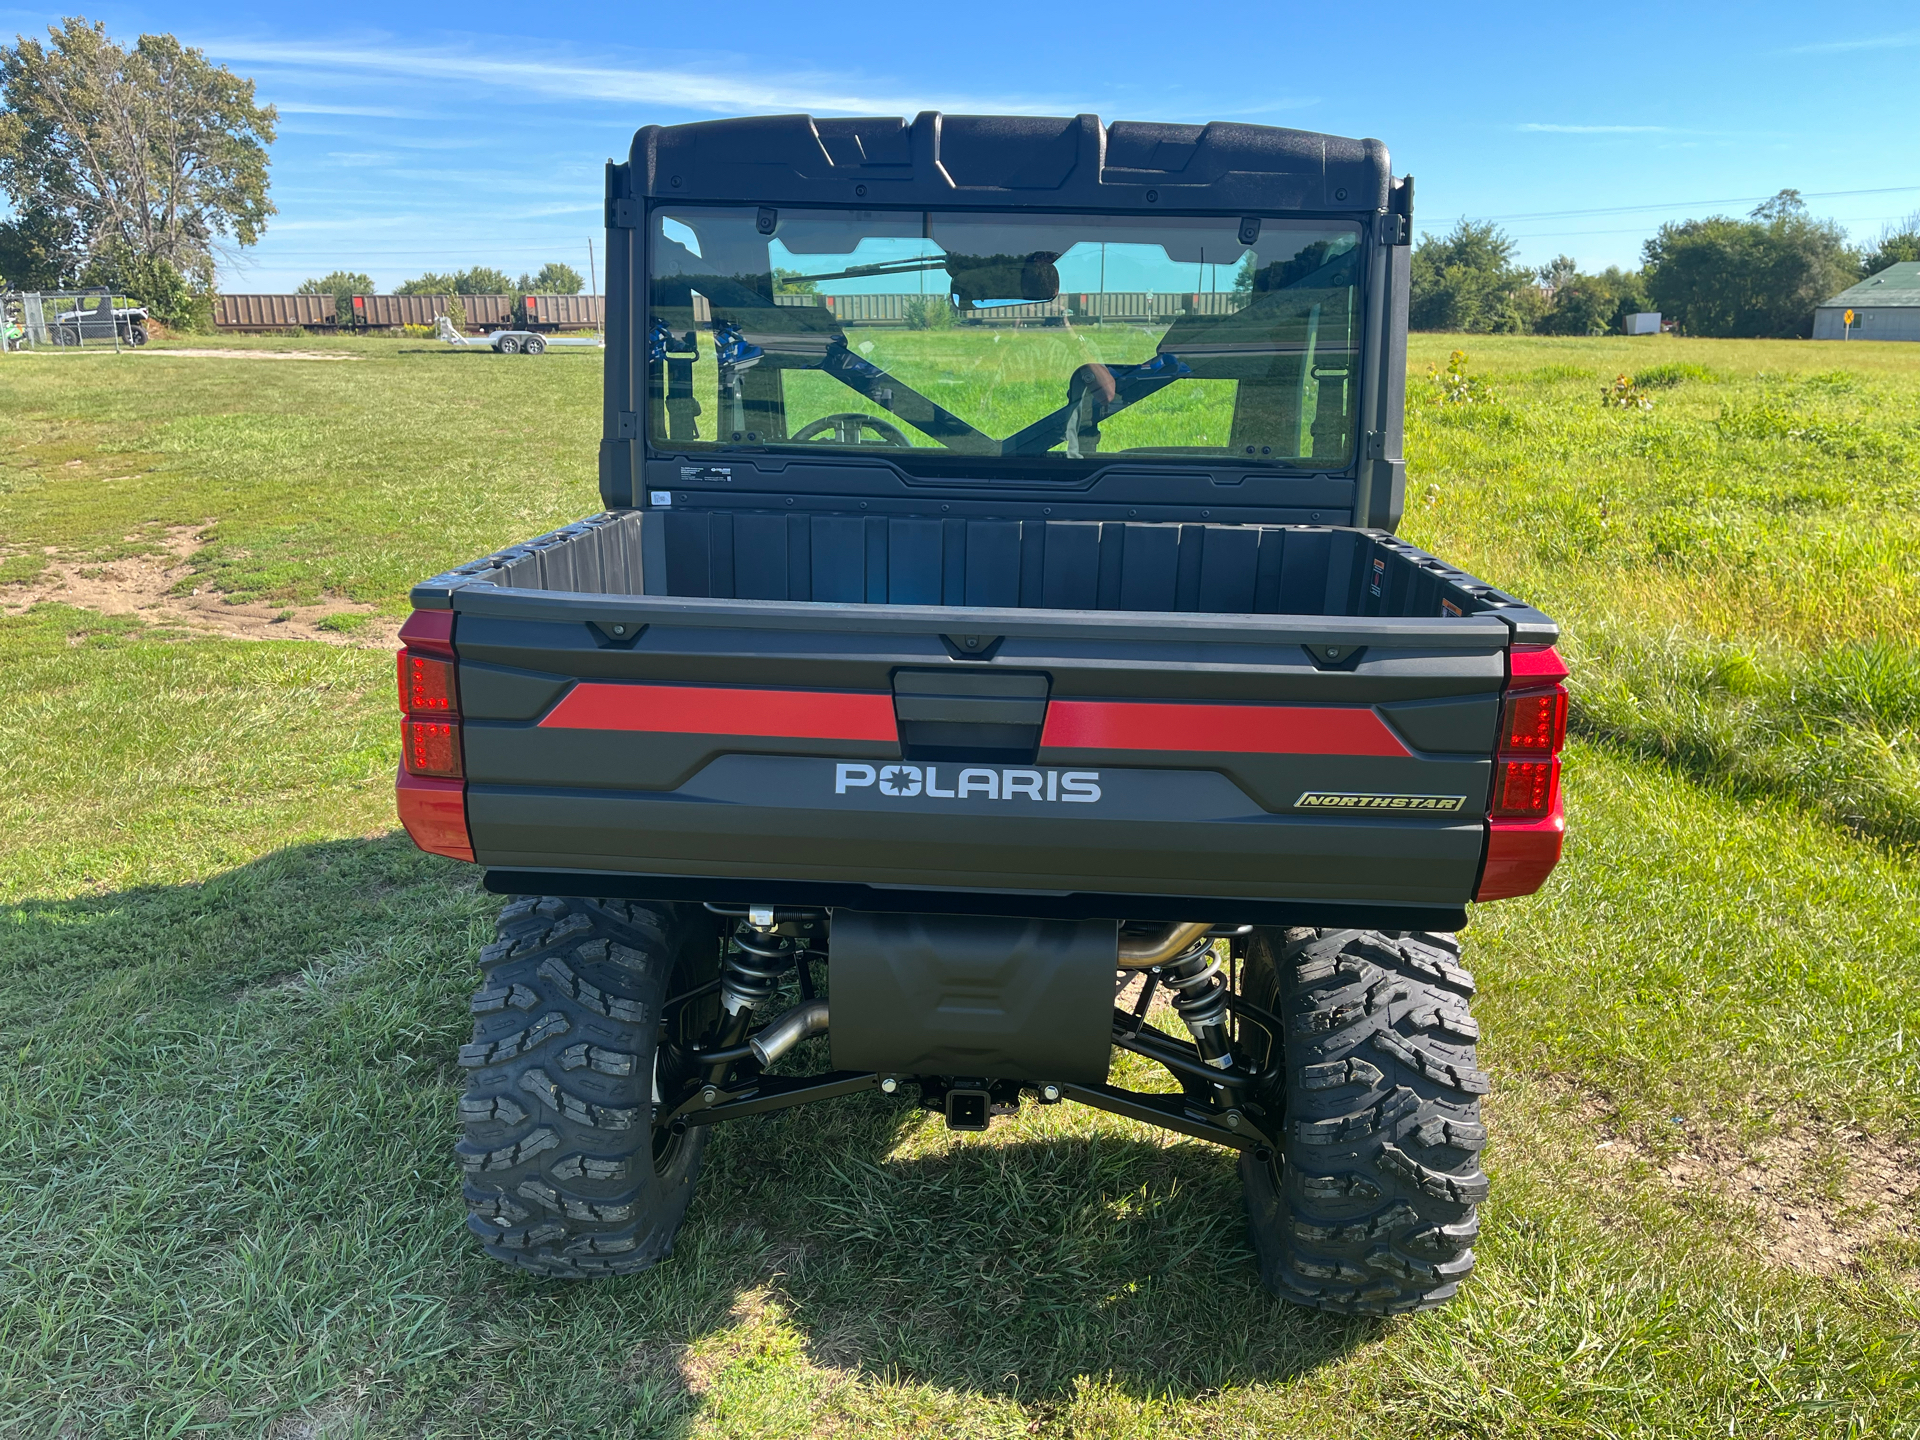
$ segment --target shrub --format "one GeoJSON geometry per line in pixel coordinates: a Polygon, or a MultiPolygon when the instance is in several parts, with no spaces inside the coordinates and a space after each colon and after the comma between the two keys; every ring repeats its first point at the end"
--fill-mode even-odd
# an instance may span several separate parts
{"type": "Polygon", "coordinates": [[[1632,384],[1639,389],[1670,388],[1686,382],[1717,383],[1723,378],[1707,367],[1692,362],[1672,362],[1657,365],[1637,372],[1632,378],[1632,384]]]}
{"type": "Polygon", "coordinates": [[[1429,365],[1427,380],[1437,389],[1439,402],[1443,404],[1467,404],[1484,402],[1492,398],[1490,389],[1482,378],[1467,374],[1469,357],[1466,352],[1456,349],[1451,353],[1445,370],[1429,365]]]}
{"type": "Polygon", "coordinates": [[[945,296],[930,296],[909,301],[905,309],[908,328],[921,330],[950,328],[954,323],[955,316],[951,302],[945,296]]]}
{"type": "Polygon", "coordinates": [[[1651,396],[1643,394],[1635,378],[1621,373],[1610,385],[1601,387],[1600,402],[1602,407],[1648,411],[1654,409],[1654,401],[1651,396]]]}
{"type": "Polygon", "coordinates": [[[1413,330],[1479,333],[1526,333],[1532,329],[1545,298],[1530,271],[1513,263],[1517,243],[1495,224],[1462,219],[1447,236],[1423,235],[1411,259],[1410,326],[1413,330]]]}

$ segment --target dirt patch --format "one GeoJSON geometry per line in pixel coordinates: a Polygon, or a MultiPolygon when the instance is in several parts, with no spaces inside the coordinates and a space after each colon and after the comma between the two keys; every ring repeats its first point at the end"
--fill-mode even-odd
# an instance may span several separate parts
{"type": "Polygon", "coordinates": [[[398,620],[375,616],[371,606],[338,599],[293,606],[268,602],[229,603],[212,589],[180,591],[178,587],[191,579],[191,557],[199,547],[204,526],[170,528],[162,541],[165,554],[133,556],[97,564],[49,559],[47,567],[27,583],[0,587],[0,613],[18,614],[37,602],[59,602],[108,614],[132,614],[151,624],[182,627],[195,633],[258,639],[313,639],[335,644],[390,648],[397,642],[398,620]],[[348,617],[356,621],[350,628],[339,628],[348,617]]]}
{"type": "Polygon", "coordinates": [[[1920,1151],[1887,1137],[1835,1125],[1810,1116],[1779,1116],[1774,1131],[1743,1143],[1729,1127],[1702,1126],[1677,1115],[1664,1125],[1624,1124],[1608,1101],[1560,1077],[1532,1077],[1528,1082],[1554,1095],[1567,1118],[1598,1136],[1592,1147],[1603,1184],[1624,1189],[1654,1176],[1681,1199],[1708,1198],[1752,1216],[1751,1245],[1765,1261],[1804,1273],[1829,1276],[1856,1266],[1862,1252],[1892,1238],[1920,1236],[1920,1151]]]}
{"type": "Polygon", "coordinates": [[[361,1407],[343,1398],[334,1398],[321,1402],[318,1406],[298,1414],[282,1416],[272,1424],[266,1432],[268,1440],[341,1440],[354,1432],[365,1413],[361,1407]]]}
{"type": "Polygon", "coordinates": [[[1743,1150],[1711,1134],[1687,1133],[1687,1150],[1652,1163],[1668,1182],[1681,1189],[1709,1189],[1750,1205],[1761,1215],[1760,1249],[1768,1261],[1812,1274],[1834,1274],[1853,1265],[1860,1251],[1888,1238],[1920,1232],[1915,1200],[1920,1193],[1920,1155],[1881,1137],[1858,1131],[1802,1125],[1743,1150]]]}
{"type": "Polygon", "coordinates": [[[170,357],[219,358],[257,360],[357,361],[364,357],[328,352],[298,350],[260,350],[205,347],[155,349],[142,349],[130,353],[166,356],[170,357]]]}

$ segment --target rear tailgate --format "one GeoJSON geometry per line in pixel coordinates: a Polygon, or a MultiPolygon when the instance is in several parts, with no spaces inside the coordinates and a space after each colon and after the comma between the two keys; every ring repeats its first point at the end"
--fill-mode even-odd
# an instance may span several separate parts
{"type": "Polygon", "coordinates": [[[1457,923],[1483,863],[1492,754],[1510,632],[1494,615],[1426,619],[1199,615],[827,604],[564,594],[471,586],[454,591],[469,828],[476,860],[499,871],[614,872],[651,879],[602,890],[713,899],[748,881],[759,898],[780,898],[789,886],[870,887],[916,903],[989,910],[1011,891],[1032,912],[1282,918],[1457,923]]]}

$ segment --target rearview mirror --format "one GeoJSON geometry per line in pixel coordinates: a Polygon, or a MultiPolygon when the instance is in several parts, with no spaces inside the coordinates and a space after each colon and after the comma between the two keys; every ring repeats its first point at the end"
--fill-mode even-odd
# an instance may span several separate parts
{"type": "Polygon", "coordinates": [[[946,258],[952,293],[962,310],[1002,305],[1053,301],[1059,293],[1059,279],[1056,266],[1057,252],[1035,252],[1024,257],[1014,255],[970,256],[950,253],[946,258]]]}

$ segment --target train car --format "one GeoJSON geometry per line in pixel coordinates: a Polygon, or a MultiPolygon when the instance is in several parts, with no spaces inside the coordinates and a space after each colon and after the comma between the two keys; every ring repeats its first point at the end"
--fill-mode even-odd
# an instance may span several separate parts
{"type": "Polygon", "coordinates": [[[407,325],[433,327],[446,311],[451,295],[353,295],[352,300],[352,323],[355,329],[378,330],[397,329],[407,325]]]}
{"type": "Polygon", "coordinates": [[[604,323],[604,297],[593,295],[532,294],[523,297],[521,327],[531,331],[550,331],[564,329],[600,329],[604,323]]]}
{"type": "Polygon", "coordinates": [[[509,294],[462,294],[455,297],[460,303],[464,312],[466,329],[483,333],[492,330],[510,328],[516,324],[515,297],[509,294]]]}
{"type": "Polygon", "coordinates": [[[238,332],[290,329],[329,329],[337,327],[337,300],[333,294],[221,294],[214,297],[213,323],[216,329],[238,332]]]}

